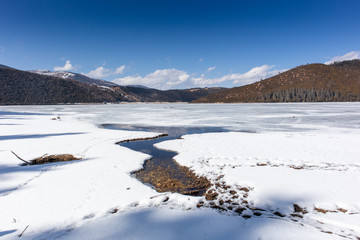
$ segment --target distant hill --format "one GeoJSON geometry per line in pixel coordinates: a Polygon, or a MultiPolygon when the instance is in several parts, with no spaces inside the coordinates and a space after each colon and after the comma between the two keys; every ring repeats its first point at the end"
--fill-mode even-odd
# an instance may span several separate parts
{"type": "Polygon", "coordinates": [[[312,64],[300,66],[264,80],[244,86],[229,89],[202,97],[192,102],[198,103],[218,103],[253,102],[319,102],[342,101],[360,101],[360,60],[353,60],[349,61],[337,62],[331,65],[319,64],[312,64]]]}
{"type": "Polygon", "coordinates": [[[5,68],[11,68],[5,65],[0,64],[0,69],[5,69],[3,68],[7,69],[5,68]]]}
{"type": "Polygon", "coordinates": [[[212,93],[222,90],[222,88],[203,88],[163,91],[155,89],[140,87],[134,87],[122,86],[102,80],[89,78],[84,75],[68,72],[32,71],[33,72],[19,70],[0,65],[0,105],[19,104],[51,104],[74,103],[97,103],[110,102],[114,103],[119,102],[189,102],[212,93]]]}
{"type": "Polygon", "coordinates": [[[134,87],[139,88],[150,89],[152,88],[146,87],[148,86],[138,85],[125,85],[125,87],[134,87]]]}
{"type": "Polygon", "coordinates": [[[41,75],[9,68],[0,68],[0,105],[19,104],[48,104],[71,103],[87,103],[110,102],[129,101],[122,94],[111,89],[91,85],[68,79],[45,75],[41,75]]]}
{"type": "Polygon", "coordinates": [[[120,87],[114,87],[114,89],[120,89],[128,95],[128,97],[134,99],[134,101],[145,102],[190,102],[201,97],[224,90],[224,88],[196,88],[190,89],[168,90],[163,91],[155,89],[136,87],[122,86],[120,87]]]}

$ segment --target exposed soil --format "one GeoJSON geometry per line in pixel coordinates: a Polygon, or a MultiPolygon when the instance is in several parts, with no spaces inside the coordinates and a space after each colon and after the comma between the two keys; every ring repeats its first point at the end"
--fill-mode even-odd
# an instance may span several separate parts
{"type": "Polygon", "coordinates": [[[295,204],[293,205],[294,209],[295,214],[296,213],[300,213],[304,214],[307,213],[307,210],[301,207],[297,204],[295,204]]]}

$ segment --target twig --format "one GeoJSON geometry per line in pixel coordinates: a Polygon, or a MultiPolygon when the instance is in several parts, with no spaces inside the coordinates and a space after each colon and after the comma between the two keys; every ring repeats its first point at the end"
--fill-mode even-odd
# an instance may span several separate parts
{"type": "Polygon", "coordinates": [[[19,236],[18,234],[18,237],[22,237],[22,236],[29,226],[28,224],[27,226],[19,236]]]}
{"type": "Polygon", "coordinates": [[[31,165],[31,163],[23,159],[16,154],[12,151],[11,151],[18,159],[30,165],[31,165]]]}
{"type": "Polygon", "coordinates": [[[47,153],[43,155],[39,158],[39,159],[43,158],[49,154],[47,153]]]}

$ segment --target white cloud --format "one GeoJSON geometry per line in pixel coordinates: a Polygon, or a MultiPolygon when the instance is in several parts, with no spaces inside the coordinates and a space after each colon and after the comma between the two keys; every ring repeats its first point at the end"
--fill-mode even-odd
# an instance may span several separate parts
{"type": "Polygon", "coordinates": [[[325,62],[325,64],[331,64],[335,62],[347,60],[360,59],[360,51],[351,51],[351,52],[344,54],[346,55],[341,56],[337,56],[333,57],[330,61],[325,62]]]}
{"type": "Polygon", "coordinates": [[[158,70],[143,77],[141,76],[129,76],[113,80],[113,82],[117,83],[121,85],[143,85],[155,88],[162,89],[168,89],[176,86],[186,82],[190,77],[187,72],[175,69],[161,69],[163,70],[158,70]]]}
{"type": "Polygon", "coordinates": [[[123,73],[126,67],[126,65],[122,65],[115,69],[115,71],[112,69],[108,69],[102,66],[99,67],[93,70],[92,70],[88,73],[82,73],[85,75],[92,78],[102,78],[110,76],[118,75],[123,73]]]}
{"type": "Polygon", "coordinates": [[[121,66],[117,68],[116,67],[115,74],[123,74],[124,71],[126,66],[124,65],[121,66]]]}
{"type": "Polygon", "coordinates": [[[228,82],[237,86],[240,86],[252,83],[275,75],[286,70],[274,70],[274,66],[264,65],[253,68],[247,72],[243,73],[235,73],[222,76],[218,78],[206,78],[204,73],[197,77],[186,72],[181,70],[173,69],[168,69],[156,70],[155,72],[147,74],[146,76],[128,76],[120,78],[114,79],[113,82],[122,85],[142,85],[154,88],[160,89],[183,88],[199,87],[214,86],[218,86],[223,83],[228,82]]]}
{"type": "Polygon", "coordinates": [[[111,70],[109,69],[107,69],[102,66],[99,67],[94,70],[91,70],[89,73],[85,74],[87,76],[93,78],[100,78],[108,76],[111,74],[111,70]]]}
{"type": "Polygon", "coordinates": [[[213,67],[210,67],[206,70],[209,72],[215,70],[216,66],[211,66],[213,67]]]}
{"type": "Polygon", "coordinates": [[[221,77],[217,78],[206,78],[202,76],[198,78],[193,78],[192,80],[194,85],[203,86],[208,86],[210,85],[222,83],[228,81],[232,81],[232,83],[237,85],[238,86],[249,84],[275,75],[281,72],[286,71],[284,70],[271,70],[275,67],[274,66],[264,65],[261,66],[252,68],[252,69],[245,73],[237,73],[225,75],[221,77]]]}
{"type": "Polygon", "coordinates": [[[199,58],[198,60],[199,62],[203,62],[205,60],[203,58],[199,58]]]}
{"type": "Polygon", "coordinates": [[[56,71],[68,71],[75,70],[75,69],[71,63],[70,60],[66,60],[66,62],[64,66],[62,67],[57,66],[53,68],[55,72],[56,71]]]}

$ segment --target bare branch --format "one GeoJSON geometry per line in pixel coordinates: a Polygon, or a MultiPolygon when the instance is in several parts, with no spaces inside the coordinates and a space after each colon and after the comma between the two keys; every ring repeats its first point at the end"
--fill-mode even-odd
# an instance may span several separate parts
{"type": "Polygon", "coordinates": [[[12,151],[11,151],[18,159],[24,162],[29,165],[31,165],[31,163],[23,159],[17,155],[17,154],[12,151]]]}
{"type": "Polygon", "coordinates": [[[27,226],[19,236],[18,234],[18,237],[22,237],[22,236],[29,226],[28,224],[27,226]]]}

